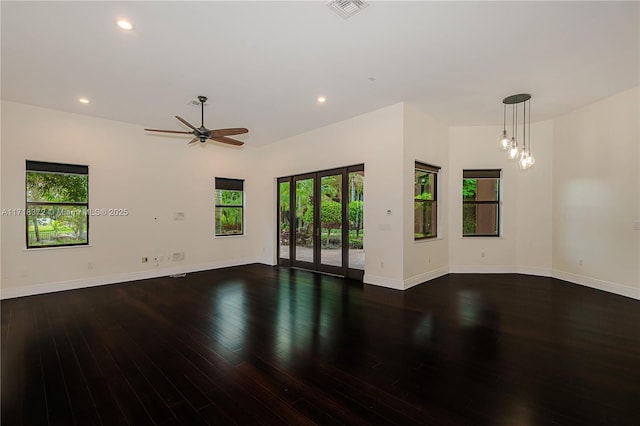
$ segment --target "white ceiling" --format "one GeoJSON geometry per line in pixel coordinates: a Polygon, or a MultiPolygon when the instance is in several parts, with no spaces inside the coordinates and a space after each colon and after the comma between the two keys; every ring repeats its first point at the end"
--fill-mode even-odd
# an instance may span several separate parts
{"type": "Polygon", "coordinates": [[[165,129],[181,129],[174,114],[199,125],[199,108],[187,104],[199,94],[210,98],[205,114],[207,128],[249,127],[249,135],[237,137],[252,145],[261,145],[401,101],[412,101],[427,113],[453,125],[502,124],[502,97],[521,92],[532,93],[532,121],[547,119],[639,84],[640,44],[639,2],[373,2],[367,9],[344,21],[321,2],[13,2],[1,1],[2,70],[2,99],[165,129]],[[126,34],[113,24],[121,16],[133,20],[136,30],[126,34]],[[77,102],[81,95],[92,100],[88,107],[77,102]],[[328,97],[325,105],[315,103],[320,94],[328,97]]]}

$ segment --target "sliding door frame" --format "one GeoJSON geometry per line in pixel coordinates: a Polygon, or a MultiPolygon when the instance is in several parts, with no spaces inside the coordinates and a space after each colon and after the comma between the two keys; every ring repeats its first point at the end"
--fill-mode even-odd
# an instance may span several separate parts
{"type": "Polygon", "coordinates": [[[278,265],[305,269],[333,274],[355,279],[362,280],[364,274],[363,270],[349,268],[349,235],[350,231],[349,220],[349,176],[350,172],[364,171],[364,164],[349,166],[278,178],[277,183],[277,253],[277,261],[278,265]],[[341,175],[341,188],[342,220],[341,233],[342,249],[341,266],[321,264],[321,234],[320,207],[322,192],[321,184],[322,177],[341,175]],[[297,230],[295,213],[296,199],[296,181],[313,178],[313,205],[314,209],[313,220],[312,244],[313,250],[313,262],[301,261],[296,259],[296,250],[297,230]],[[288,259],[281,256],[280,247],[282,229],[280,229],[281,220],[280,184],[289,182],[289,234],[288,259]]]}
{"type": "Polygon", "coordinates": [[[317,262],[317,243],[319,240],[316,229],[318,225],[316,204],[318,188],[316,173],[306,173],[308,174],[297,175],[292,177],[292,183],[290,189],[290,193],[293,197],[290,206],[290,224],[294,225],[292,231],[290,228],[290,248],[292,255],[290,258],[291,266],[306,269],[315,269],[317,262]],[[308,180],[311,179],[313,183],[313,194],[312,205],[314,206],[313,225],[313,230],[311,235],[313,254],[311,262],[296,259],[296,242],[298,238],[297,231],[296,215],[295,215],[297,203],[297,189],[296,185],[298,181],[308,180]]]}

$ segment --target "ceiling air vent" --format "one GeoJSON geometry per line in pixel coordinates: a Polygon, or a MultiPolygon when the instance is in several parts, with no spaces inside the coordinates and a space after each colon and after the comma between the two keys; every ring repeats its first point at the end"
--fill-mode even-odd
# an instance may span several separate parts
{"type": "Polygon", "coordinates": [[[329,7],[340,16],[345,19],[350,17],[369,6],[369,3],[361,0],[332,0],[327,3],[328,8],[329,7]]]}

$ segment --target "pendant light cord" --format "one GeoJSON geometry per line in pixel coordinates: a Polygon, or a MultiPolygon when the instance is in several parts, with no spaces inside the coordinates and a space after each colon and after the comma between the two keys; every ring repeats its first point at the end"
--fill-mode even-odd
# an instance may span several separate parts
{"type": "Polygon", "coordinates": [[[513,108],[514,123],[512,124],[515,126],[513,130],[513,136],[516,140],[516,146],[518,146],[518,104],[515,104],[515,108],[513,108]]]}
{"type": "Polygon", "coordinates": [[[514,104],[512,107],[512,134],[515,142],[516,140],[517,142],[517,135],[515,130],[517,129],[516,122],[516,107],[514,104]]]}
{"type": "Polygon", "coordinates": [[[527,132],[526,119],[527,104],[526,100],[523,104],[523,152],[526,153],[526,130],[527,132]]]}
{"type": "Polygon", "coordinates": [[[503,103],[503,132],[507,133],[506,132],[506,104],[503,103]]]}
{"type": "Polygon", "coordinates": [[[531,100],[529,100],[529,111],[528,122],[529,140],[529,153],[531,156],[531,119],[530,115],[531,111],[531,100]]]}

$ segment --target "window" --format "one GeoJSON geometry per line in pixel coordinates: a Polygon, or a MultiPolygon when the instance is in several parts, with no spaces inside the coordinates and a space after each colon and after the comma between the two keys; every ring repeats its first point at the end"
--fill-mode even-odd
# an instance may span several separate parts
{"type": "Polygon", "coordinates": [[[243,235],[243,225],[244,181],[236,179],[219,178],[215,177],[215,220],[216,236],[243,235]]]}
{"type": "Polygon", "coordinates": [[[88,217],[88,166],[40,162],[36,161],[26,161],[26,236],[27,248],[79,245],[87,245],[89,224],[88,217]]]}
{"type": "Polygon", "coordinates": [[[414,185],[414,239],[416,240],[437,237],[437,177],[440,167],[430,165],[423,163],[415,162],[414,185]]]}
{"type": "Polygon", "coordinates": [[[482,236],[500,236],[500,186],[501,170],[463,170],[463,236],[467,237],[482,236]]]}

